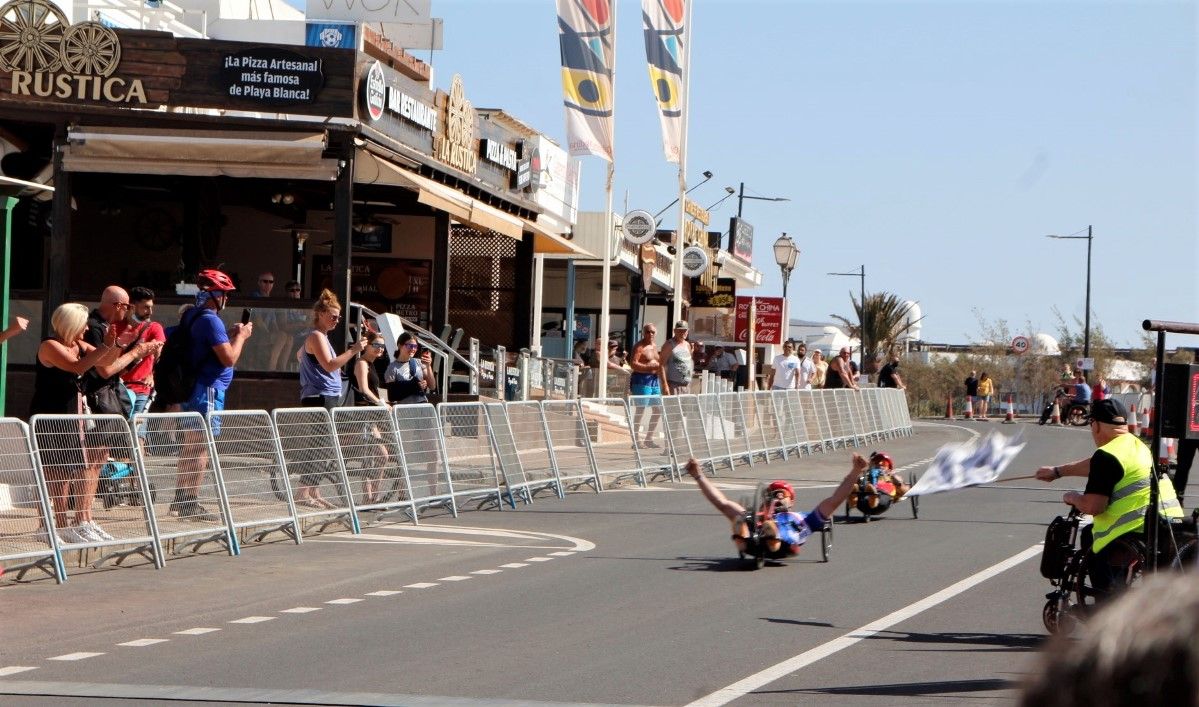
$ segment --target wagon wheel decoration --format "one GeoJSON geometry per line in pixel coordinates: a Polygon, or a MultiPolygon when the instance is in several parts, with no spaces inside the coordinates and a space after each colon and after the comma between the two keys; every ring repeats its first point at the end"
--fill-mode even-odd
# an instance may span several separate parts
{"type": "Polygon", "coordinates": [[[12,0],[0,8],[0,69],[7,71],[55,71],[61,66],[61,59],[59,49],[63,35],[69,23],[64,13],[47,0],[12,0]]]}
{"type": "Polygon", "coordinates": [[[73,73],[109,76],[115,71],[120,61],[120,45],[118,37],[114,31],[96,22],[83,22],[74,25],[67,29],[62,38],[60,53],[63,66],[73,73]]]}

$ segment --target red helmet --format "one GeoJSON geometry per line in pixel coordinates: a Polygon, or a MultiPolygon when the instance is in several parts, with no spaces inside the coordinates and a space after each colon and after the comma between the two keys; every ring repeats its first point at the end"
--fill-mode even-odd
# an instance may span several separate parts
{"type": "Polygon", "coordinates": [[[794,490],[790,484],[781,480],[776,480],[769,484],[767,488],[767,494],[769,495],[780,490],[784,491],[791,499],[795,498],[794,490]]]}
{"type": "Polygon", "coordinates": [[[198,272],[196,282],[201,291],[217,291],[228,292],[236,289],[232,279],[225,273],[219,270],[213,269],[205,269],[198,272]]]}
{"type": "Polygon", "coordinates": [[[873,452],[870,457],[870,464],[881,466],[885,461],[886,467],[889,470],[893,470],[895,467],[893,459],[889,455],[884,452],[873,452]]]}

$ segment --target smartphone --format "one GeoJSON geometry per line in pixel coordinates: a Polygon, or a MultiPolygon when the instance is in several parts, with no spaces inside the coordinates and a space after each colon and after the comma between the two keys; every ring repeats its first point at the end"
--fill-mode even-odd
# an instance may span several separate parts
{"type": "Polygon", "coordinates": [[[242,312],[241,319],[241,324],[245,325],[250,323],[252,315],[252,309],[248,308],[244,308],[242,312]]]}

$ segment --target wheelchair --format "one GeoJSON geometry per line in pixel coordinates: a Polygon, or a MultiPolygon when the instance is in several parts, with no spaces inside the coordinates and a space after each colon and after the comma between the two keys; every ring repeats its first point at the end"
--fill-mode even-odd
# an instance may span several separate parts
{"type": "MultiPolygon", "coordinates": [[[[883,515],[894,505],[902,501],[907,501],[910,507],[913,519],[918,519],[919,496],[907,497],[899,492],[897,488],[889,492],[879,489],[871,491],[867,488],[869,481],[868,474],[863,474],[859,478],[855,487],[846,501],[845,514],[847,521],[850,516],[851,510],[855,509],[862,514],[866,522],[871,521],[873,517],[883,515]]],[[[909,471],[906,477],[907,487],[911,488],[916,482],[915,471],[909,471]]]]}
{"type": "MultiPolygon", "coordinates": [[[[747,569],[755,570],[763,567],[767,560],[782,560],[796,555],[775,555],[766,546],[767,540],[762,527],[772,513],[765,510],[774,502],[763,484],[760,484],[752,499],[744,499],[742,505],[747,509],[742,518],[750,533],[746,539],[746,550],[739,550],[738,554],[747,569]]],[[[820,531],[814,531],[805,544],[805,548],[817,533],[820,537],[821,561],[828,562],[831,554],[833,539],[833,520],[831,516],[820,531]]]]}
{"type": "MultiPolygon", "coordinates": [[[[1067,517],[1057,516],[1047,528],[1040,569],[1042,575],[1049,580],[1054,589],[1048,593],[1042,612],[1043,623],[1050,633],[1070,633],[1094,611],[1098,601],[1137,584],[1148,569],[1150,554],[1145,532],[1128,533],[1108,543],[1106,552],[1111,568],[1112,584],[1107,593],[1101,594],[1090,585],[1088,574],[1088,550],[1079,546],[1081,514],[1073,507],[1067,517]]],[[[1195,569],[1199,558],[1199,542],[1196,531],[1199,509],[1188,519],[1161,519],[1156,567],[1160,570],[1195,569]]]]}

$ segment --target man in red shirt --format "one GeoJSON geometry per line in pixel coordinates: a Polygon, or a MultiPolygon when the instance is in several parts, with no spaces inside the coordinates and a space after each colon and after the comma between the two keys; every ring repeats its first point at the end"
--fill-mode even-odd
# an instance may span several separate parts
{"type": "MultiPolygon", "coordinates": [[[[130,306],[126,319],[115,324],[119,336],[129,329],[139,333],[138,338],[142,341],[166,341],[165,333],[161,324],[152,320],[155,293],[150,289],[142,287],[134,287],[129,290],[130,306]]],[[[150,355],[131,364],[119,375],[127,388],[135,394],[136,398],[133,414],[146,411],[153,394],[154,386],[153,372],[156,356],[150,355]]],[[[138,442],[144,447],[146,431],[143,425],[138,430],[138,442]]]]}

